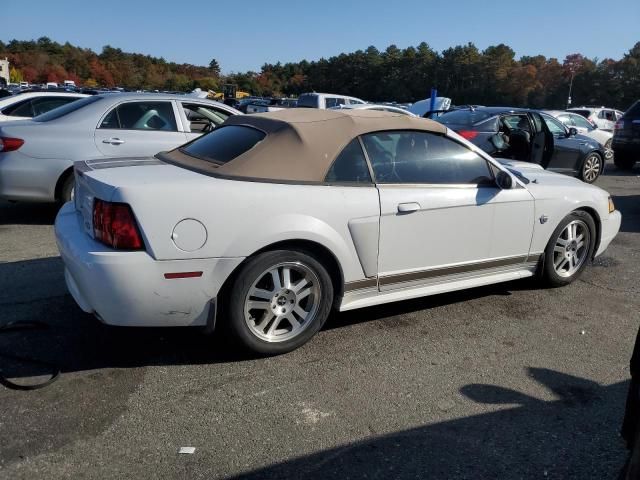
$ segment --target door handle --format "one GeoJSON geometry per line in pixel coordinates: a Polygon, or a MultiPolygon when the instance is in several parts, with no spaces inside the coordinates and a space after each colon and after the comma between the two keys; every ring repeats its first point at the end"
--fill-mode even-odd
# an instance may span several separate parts
{"type": "Polygon", "coordinates": [[[411,213],[420,210],[421,207],[419,203],[415,202],[411,202],[407,203],[402,203],[398,204],[397,209],[398,213],[411,213]]]}
{"type": "Polygon", "coordinates": [[[107,139],[103,139],[102,143],[116,145],[120,145],[125,143],[125,141],[118,138],[111,138],[107,139]]]}

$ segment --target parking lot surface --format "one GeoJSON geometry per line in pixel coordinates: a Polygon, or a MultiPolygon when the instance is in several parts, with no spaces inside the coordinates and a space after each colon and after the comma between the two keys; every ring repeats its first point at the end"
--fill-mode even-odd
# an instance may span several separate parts
{"type": "Polygon", "coordinates": [[[38,320],[49,324],[49,329],[0,333],[0,365],[4,374],[23,384],[44,380],[51,366],[9,359],[6,354],[26,356],[60,366],[61,379],[44,389],[24,392],[0,387],[0,479],[66,478],[170,478],[211,479],[241,476],[251,478],[444,478],[553,478],[600,479],[615,478],[627,453],[618,434],[628,385],[628,363],[640,319],[640,168],[624,175],[611,166],[596,184],[610,191],[623,215],[622,231],[605,253],[572,286],[544,290],[532,279],[332,315],[323,331],[301,349],[278,358],[254,359],[237,354],[221,340],[187,329],[127,329],[108,327],[82,312],[67,293],[53,234],[54,206],[0,203],[0,323],[38,320]],[[195,447],[194,454],[177,454],[182,446],[195,447]]]}

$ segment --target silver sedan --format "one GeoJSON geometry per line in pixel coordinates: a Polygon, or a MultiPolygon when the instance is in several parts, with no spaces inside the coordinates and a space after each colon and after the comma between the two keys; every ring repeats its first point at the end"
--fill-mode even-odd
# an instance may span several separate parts
{"type": "Polygon", "coordinates": [[[121,93],[91,96],[55,109],[34,119],[0,124],[0,198],[19,201],[66,201],[71,198],[73,190],[73,161],[110,157],[139,157],[153,155],[161,151],[170,150],[195,138],[223,123],[230,116],[242,113],[219,102],[184,95],[146,94],[121,93]]]}

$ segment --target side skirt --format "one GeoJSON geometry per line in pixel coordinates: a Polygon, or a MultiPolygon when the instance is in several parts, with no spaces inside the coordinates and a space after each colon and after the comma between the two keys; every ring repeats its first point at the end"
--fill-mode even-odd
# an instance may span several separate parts
{"type": "Polygon", "coordinates": [[[339,311],[345,311],[392,302],[405,300],[488,285],[531,277],[535,274],[537,263],[530,263],[498,271],[484,272],[462,278],[442,278],[438,281],[431,283],[385,291],[381,292],[373,288],[361,289],[347,292],[340,303],[339,311]]]}

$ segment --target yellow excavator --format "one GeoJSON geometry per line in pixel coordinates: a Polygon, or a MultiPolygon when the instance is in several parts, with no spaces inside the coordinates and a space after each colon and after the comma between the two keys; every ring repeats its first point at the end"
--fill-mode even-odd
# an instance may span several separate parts
{"type": "Polygon", "coordinates": [[[237,89],[237,85],[233,84],[223,84],[223,92],[216,92],[210,89],[208,92],[207,98],[219,101],[222,101],[226,99],[234,99],[239,100],[252,95],[247,92],[237,89]]]}

